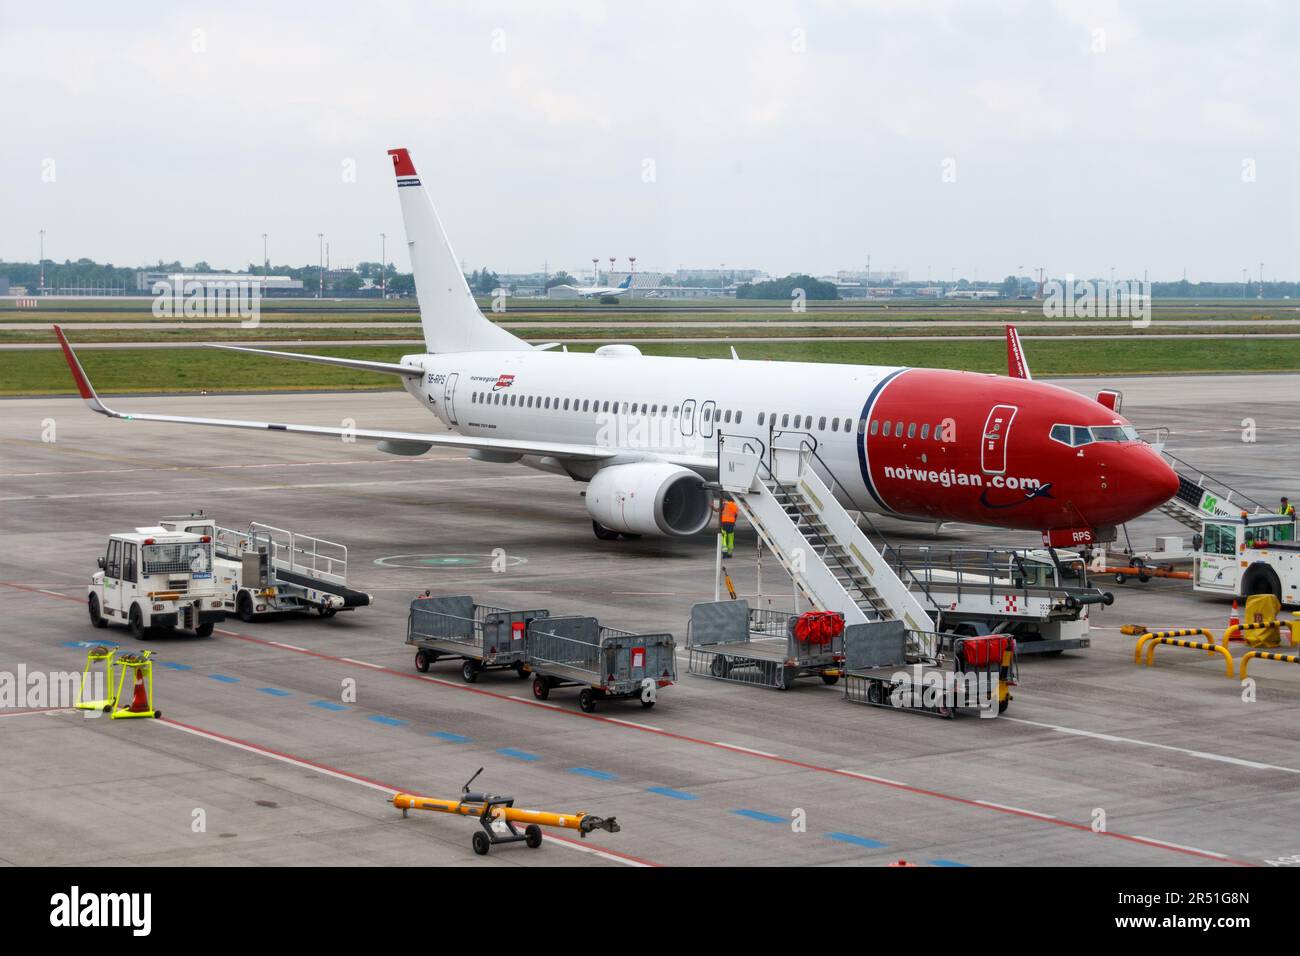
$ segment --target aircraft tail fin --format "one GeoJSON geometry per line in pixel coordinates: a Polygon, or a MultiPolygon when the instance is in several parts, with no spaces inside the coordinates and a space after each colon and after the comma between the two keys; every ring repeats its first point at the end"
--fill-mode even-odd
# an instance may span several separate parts
{"type": "Polygon", "coordinates": [[[423,188],[407,148],[388,149],[393,162],[426,346],[432,353],[530,349],[529,345],[493,323],[482,314],[475,301],[429,195],[423,188]]]}
{"type": "Polygon", "coordinates": [[[1018,332],[1015,326],[1009,324],[1005,326],[1006,334],[1008,370],[1008,376],[1022,379],[1031,380],[1032,375],[1025,357],[1018,332]]]}

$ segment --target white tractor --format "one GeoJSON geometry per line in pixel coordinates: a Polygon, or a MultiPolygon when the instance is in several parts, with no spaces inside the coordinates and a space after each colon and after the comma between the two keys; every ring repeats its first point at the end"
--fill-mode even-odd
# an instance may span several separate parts
{"type": "Polygon", "coordinates": [[[145,639],[161,631],[179,628],[192,631],[199,637],[210,636],[215,625],[225,620],[224,602],[213,573],[213,547],[211,536],[171,530],[161,527],[148,527],[110,536],[105,555],[98,559],[99,571],[95,573],[88,588],[88,613],[94,627],[105,627],[109,622],[126,623],[135,639],[145,639]]]}

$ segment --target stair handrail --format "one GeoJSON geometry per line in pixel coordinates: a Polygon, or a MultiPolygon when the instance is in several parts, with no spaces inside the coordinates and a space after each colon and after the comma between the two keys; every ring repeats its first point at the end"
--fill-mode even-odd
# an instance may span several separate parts
{"type": "MultiPolygon", "coordinates": [[[[926,584],[903,560],[896,547],[890,544],[871,519],[869,513],[865,511],[817,452],[818,439],[812,433],[800,430],[769,428],[769,439],[766,445],[766,451],[769,457],[774,453],[777,435],[799,435],[799,452],[808,454],[820,465],[832,481],[832,494],[837,486],[853,508],[867,524],[878,539],[879,543],[864,533],[864,537],[877,549],[899,578],[906,575],[905,584],[910,580],[920,591],[941,616],[941,609],[934,601],[926,584]],[[893,564],[889,561],[893,554],[893,564]]],[[[772,468],[760,458],[760,465],[769,477],[776,480],[772,468]]],[[[719,430],[718,437],[719,457],[723,435],[719,430]]],[[[736,435],[736,439],[753,436],[736,435]]],[[[822,536],[822,544],[828,544],[822,536]]]]}
{"type": "MultiPolygon", "coordinates": [[[[1191,480],[1191,475],[1184,476],[1177,466],[1179,466],[1195,475],[1197,487],[1206,488],[1204,481],[1208,481],[1227,491],[1227,495],[1224,499],[1225,503],[1234,501],[1243,502],[1254,508],[1254,513],[1266,512],[1270,510],[1267,506],[1245,494],[1240,492],[1225,481],[1209,474],[1196,466],[1162,449],[1159,453],[1175,466],[1175,471],[1191,480]]],[[[1208,490],[1217,491],[1214,487],[1208,490]]]]}

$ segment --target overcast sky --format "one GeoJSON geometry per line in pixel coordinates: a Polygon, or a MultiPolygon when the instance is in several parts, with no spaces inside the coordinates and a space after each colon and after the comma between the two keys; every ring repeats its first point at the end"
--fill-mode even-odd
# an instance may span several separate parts
{"type": "Polygon", "coordinates": [[[915,278],[1000,278],[1022,266],[1085,276],[1117,274],[1240,280],[1242,267],[1293,280],[1300,272],[1297,6],[1291,3],[869,0],[831,3],[530,0],[447,3],[264,2],[71,3],[0,0],[0,259],[34,261],[44,227],[47,256],[134,265],[164,258],[237,269],[260,259],[264,231],[275,263],[317,261],[317,232],[327,234],[335,266],[379,258],[379,233],[387,232],[389,259],[408,268],[387,147],[407,145],[463,260],[499,271],[589,267],[591,256],[638,256],[638,269],[726,266],[823,273],[843,268],[905,269],[915,278]]]}

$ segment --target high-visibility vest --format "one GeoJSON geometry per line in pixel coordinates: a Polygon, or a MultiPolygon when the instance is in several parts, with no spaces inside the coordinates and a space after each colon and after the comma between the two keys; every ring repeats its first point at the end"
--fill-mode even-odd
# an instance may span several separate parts
{"type": "Polygon", "coordinates": [[[1294,506],[1288,503],[1289,504],[1279,509],[1279,514],[1285,516],[1292,516],[1295,512],[1294,506]]]}
{"type": "Polygon", "coordinates": [[[720,519],[722,525],[733,525],[737,522],[738,508],[734,501],[725,501],[722,505],[720,519]]]}

